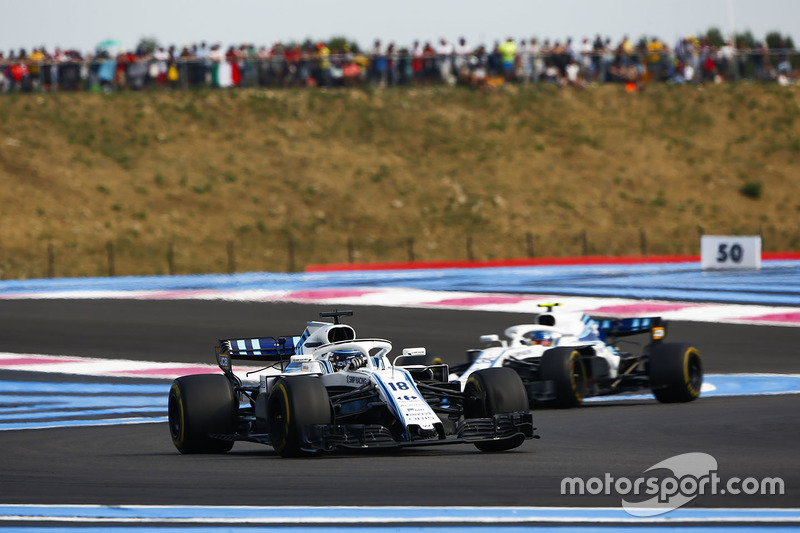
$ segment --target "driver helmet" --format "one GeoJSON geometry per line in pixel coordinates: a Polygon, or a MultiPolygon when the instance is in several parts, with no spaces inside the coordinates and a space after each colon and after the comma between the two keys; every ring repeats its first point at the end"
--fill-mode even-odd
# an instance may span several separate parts
{"type": "Polygon", "coordinates": [[[350,360],[355,357],[361,355],[360,351],[353,349],[346,350],[338,350],[331,353],[329,359],[333,367],[334,371],[338,371],[346,369],[349,365],[350,360]]]}
{"type": "Polygon", "coordinates": [[[553,338],[551,333],[546,331],[535,331],[530,335],[531,345],[551,346],[553,338]]]}

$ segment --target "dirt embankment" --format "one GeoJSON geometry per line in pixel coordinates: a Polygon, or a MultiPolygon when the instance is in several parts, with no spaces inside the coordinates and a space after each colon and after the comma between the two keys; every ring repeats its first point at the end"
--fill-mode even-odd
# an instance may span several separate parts
{"type": "Polygon", "coordinates": [[[794,88],[744,84],[705,87],[655,86],[631,95],[615,85],[574,92],[543,85],[504,87],[489,93],[456,88],[419,88],[380,90],[226,91],[8,95],[0,96],[0,224],[0,278],[145,274],[299,270],[309,263],[480,259],[591,254],[620,255],[698,253],[700,234],[762,234],[765,251],[800,250],[800,93],[794,88]]]}

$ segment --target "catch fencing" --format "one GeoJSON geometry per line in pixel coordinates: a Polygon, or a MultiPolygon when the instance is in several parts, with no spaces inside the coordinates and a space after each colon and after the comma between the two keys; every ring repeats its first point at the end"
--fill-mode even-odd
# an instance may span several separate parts
{"type": "MultiPolygon", "coordinates": [[[[236,238],[205,238],[198,241],[174,240],[119,239],[83,243],[51,242],[15,250],[5,247],[6,256],[0,263],[0,279],[170,275],[249,272],[255,271],[286,272],[304,271],[309,265],[330,264],[336,265],[380,263],[476,262],[567,257],[660,257],[697,254],[704,229],[698,226],[697,234],[680,241],[666,239],[661,235],[641,229],[619,232],[615,239],[600,239],[589,230],[514,233],[499,239],[490,234],[466,232],[448,239],[414,237],[373,239],[344,235],[337,239],[312,235],[301,239],[293,236],[271,237],[240,236],[236,238]]],[[[771,253],[793,249],[773,232],[767,231],[764,250],[771,253]]]]}

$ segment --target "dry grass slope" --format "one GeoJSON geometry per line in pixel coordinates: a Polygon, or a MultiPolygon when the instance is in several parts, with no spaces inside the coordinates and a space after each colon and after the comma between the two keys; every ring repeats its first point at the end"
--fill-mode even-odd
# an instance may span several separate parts
{"type": "Polygon", "coordinates": [[[418,88],[366,91],[230,91],[94,94],[7,95],[0,98],[0,223],[0,278],[107,275],[111,242],[115,275],[212,272],[301,269],[308,263],[406,260],[412,251],[416,260],[481,259],[589,254],[640,255],[644,234],[647,254],[697,253],[700,234],[763,234],[765,250],[800,250],[800,97],[796,89],[744,84],[707,87],[656,86],[632,95],[613,85],[580,92],[544,86],[508,87],[489,93],[455,88],[418,88]]]}

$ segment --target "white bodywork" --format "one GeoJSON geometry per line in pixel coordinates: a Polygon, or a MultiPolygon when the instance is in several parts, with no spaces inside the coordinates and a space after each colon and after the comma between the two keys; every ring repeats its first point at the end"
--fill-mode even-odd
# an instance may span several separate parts
{"type": "MultiPolygon", "coordinates": [[[[309,322],[306,329],[295,345],[295,355],[291,356],[289,363],[283,371],[267,370],[259,373],[260,392],[269,392],[278,378],[290,375],[318,375],[327,388],[337,387],[357,388],[372,383],[376,385],[379,397],[406,428],[410,425],[416,425],[425,430],[434,430],[434,424],[440,423],[440,419],[423,398],[407,370],[394,366],[388,356],[393,346],[389,341],[381,339],[356,339],[354,329],[348,325],[320,322],[309,322]],[[365,358],[360,368],[337,370],[331,359],[335,353],[345,351],[356,352],[365,358]],[[330,338],[344,338],[344,340],[329,343],[330,338]]],[[[403,355],[425,355],[424,347],[403,350],[403,355]]]]}
{"type": "Polygon", "coordinates": [[[597,322],[583,312],[562,310],[556,308],[537,316],[537,324],[522,324],[509,327],[504,331],[505,339],[501,339],[496,335],[482,335],[480,339],[484,346],[479,352],[470,367],[460,376],[451,375],[451,379],[458,379],[462,384],[462,391],[471,373],[485,368],[500,367],[509,359],[528,360],[541,357],[546,351],[555,347],[590,347],[595,355],[601,357],[607,361],[609,369],[609,377],[616,378],[621,357],[613,347],[605,344],[600,337],[597,322]],[[535,332],[550,332],[553,342],[547,346],[531,344],[531,335],[535,332]]]}

